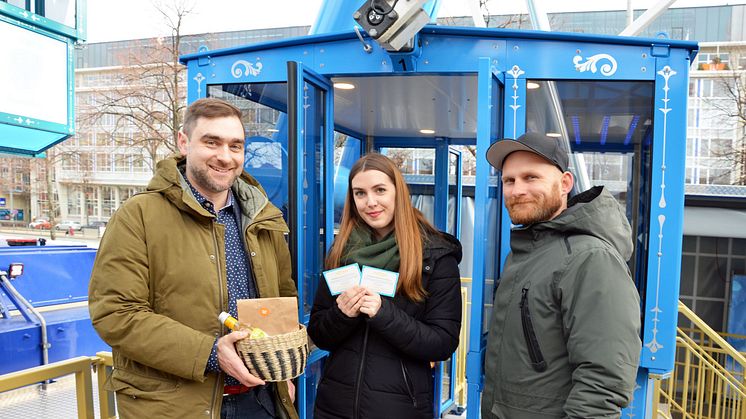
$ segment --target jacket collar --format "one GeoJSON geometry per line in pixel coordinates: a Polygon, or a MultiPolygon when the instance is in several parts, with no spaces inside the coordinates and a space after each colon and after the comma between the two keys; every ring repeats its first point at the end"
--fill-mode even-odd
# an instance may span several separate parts
{"type": "MultiPolygon", "coordinates": [[[[173,156],[158,162],[155,175],[148,184],[147,191],[161,193],[171,202],[180,209],[208,219],[214,218],[214,215],[200,205],[191,190],[186,180],[179,169],[180,166],[185,165],[186,159],[180,156],[173,156]]],[[[270,218],[281,217],[281,212],[271,204],[260,184],[251,176],[244,170],[231,189],[236,202],[240,206],[242,217],[241,223],[244,227],[256,220],[270,218]]]]}

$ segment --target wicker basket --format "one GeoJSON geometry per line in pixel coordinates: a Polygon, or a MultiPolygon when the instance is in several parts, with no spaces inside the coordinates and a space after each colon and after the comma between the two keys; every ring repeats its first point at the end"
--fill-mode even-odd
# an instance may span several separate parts
{"type": "Polygon", "coordinates": [[[299,324],[299,329],[293,332],[279,335],[251,339],[247,338],[237,341],[236,346],[239,354],[242,358],[250,373],[268,382],[277,382],[292,379],[302,374],[305,369],[308,353],[308,340],[305,326],[299,324]]]}

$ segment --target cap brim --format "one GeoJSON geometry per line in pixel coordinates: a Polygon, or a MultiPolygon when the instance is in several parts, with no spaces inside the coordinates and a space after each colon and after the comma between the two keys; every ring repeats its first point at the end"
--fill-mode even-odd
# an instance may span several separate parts
{"type": "Polygon", "coordinates": [[[527,151],[536,154],[538,152],[525,144],[512,139],[502,139],[504,140],[499,140],[491,145],[487,151],[486,158],[491,165],[501,171],[505,158],[511,153],[517,151],[527,151]]]}

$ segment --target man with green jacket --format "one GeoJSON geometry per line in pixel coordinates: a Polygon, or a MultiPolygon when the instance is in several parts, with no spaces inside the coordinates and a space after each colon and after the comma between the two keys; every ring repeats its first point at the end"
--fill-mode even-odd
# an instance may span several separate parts
{"type": "Polygon", "coordinates": [[[183,130],[179,132],[178,146],[182,156],[160,161],[146,191],[131,198],[120,207],[110,221],[97,254],[89,289],[89,305],[93,326],[113,350],[114,370],[107,383],[108,389],[116,392],[118,413],[120,418],[223,418],[246,417],[255,418],[298,417],[293,405],[292,382],[269,385],[249,373],[236,352],[234,343],[245,336],[245,332],[229,332],[216,318],[224,310],[236,316],[236,299],[246,298],[296,296],[297,292],[291,276],[291,261],[285,238],[288,229],[279,210],[271,204],[261,186],[243,170],[245,136],[240,110],[220,99],[199,99],[186,110],[183,130]]]}
{"type": "Polygon", "coordinates": [[[573,176],[568,170],[568,156],[558,139],[535,133],[527,133],[515,140],[501,140],[493,144],[486,154],[490,164],[500,170],[505,204],[515,228],[511,232],[511,249],[496,292],[485,357],[485,383],[482,396],[482,417],[505,419],[588,418],[618,418],[622,408],[629,404],[634,388],[641,347],[639,295],[632,281],[626,261],[631,257],[633,246],[630,226],[621,207],[604,187],[594,187],[568,200],[568,195],[573,186],[573,176]]]}

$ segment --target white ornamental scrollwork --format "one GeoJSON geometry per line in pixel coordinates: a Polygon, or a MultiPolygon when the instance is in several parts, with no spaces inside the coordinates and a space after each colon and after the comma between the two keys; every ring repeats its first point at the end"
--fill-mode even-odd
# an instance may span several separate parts
{"type": "Polygon", "coordinates": [[[198,89],[197,87],[198,96],[202,97],[201,96],[201,83],[206,79],[202,74],[200,71],[193,79],[198,83],[198,89]]]}
{"type": "Polygon", "coordinates": [[[587,58],[586,62],[580,62],[583,60],[583,56],[577,55],[573,58],[573,62],[577,71],[582,72],[590,71],[595,74],[598,70],[597,63],[602,60],[607,60],[610,62],[602,64],[600,68],[600,73],[605,76],[612,76],[617,70],[617,60],[608,54],[597,54],[587,58]]]}
{"type": "Polygon", "coordinates": [[[258,76],[261,71],[263,66],[261,62],[251,63],[247,61],[243,60],[239,60],[234,62],[231,68],[231,73],[234,78],[240,78],[243,76],[258,76]]]}

